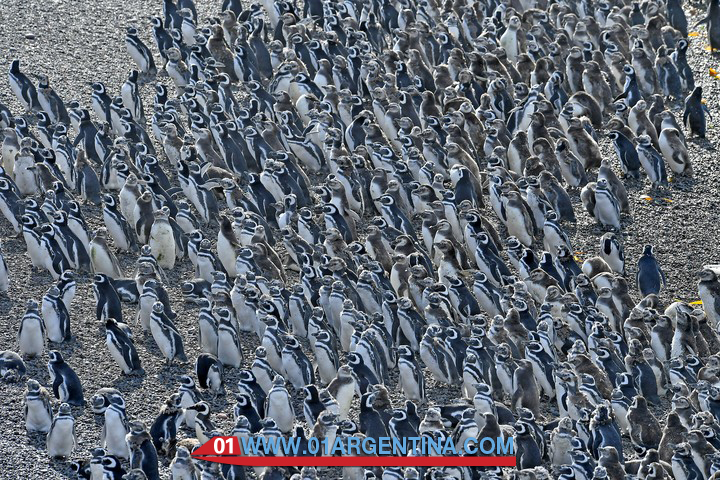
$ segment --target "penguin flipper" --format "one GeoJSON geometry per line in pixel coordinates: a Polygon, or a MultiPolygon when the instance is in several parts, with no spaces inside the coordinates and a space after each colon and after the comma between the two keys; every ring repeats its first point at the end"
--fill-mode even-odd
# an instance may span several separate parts
{"type": "Polygon", "coordinates": [[[710,16],[709,15],[705,17],[697,22],[697,23],[693,26],[696,27],[702,24],[706,23],[710,20],[710,16]]]}

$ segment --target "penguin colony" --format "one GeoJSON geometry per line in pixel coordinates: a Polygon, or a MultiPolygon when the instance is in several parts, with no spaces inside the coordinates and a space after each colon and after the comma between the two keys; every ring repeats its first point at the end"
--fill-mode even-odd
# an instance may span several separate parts
{"type": "MultiPolygon", "coordinates": [[[[25,244],[32,267],[52,279],[42,299],[28,299],[14,348],[0,352],[0,374],[6,382],[25,382],[24,419],[28,435],[46,435],[47,455],[67,461],[81,479],[326,479],[334,472],[318,469],[240,468],[194,461],[189,453],[216,435],[320,437],[448,437],[460,447],[468,437],[514,437],[518,469],[481,468],[343,468],[344,479],[571,479],[720,479],[720,338],[720,269],[707,265],[697,275],[700,304],[659,301],[666,279],[650,244],[629,270],[623,252],[623,223],[633,218],[625,183],[647,183],[651,189],[669,189],[672,178],[693,175],[686,142],[706,136],[706,110],[687,61],[688,25],[680,0],[663,2],[413,1],[223,2],[219,16],[200,20],[192,0],[164,0],[162,16],[150,19],[153,39],[141,39],[136,28],[127,27],[126,48],[135,65],[118,93],[95,81],[90,99],[64,101],[45,78],[15,59],[8,70],[9,87],[25,110],[14,112],[0,104],[0,125],[3,129],[0,213],[25,244]],[[178,387],[149,423],[138,420],[112,381],[113,373],[148,382],[137,343],[152,345],[178,387]],[[73,341],[74,329],[104,329],[107,354],[118,364],[104,388],[89,392],[60,348],[73,341]],[[567,232],[577,219],[570,191],[599,225],[597,255],[579,263],[567,232]],[[78,415],[96,415],[102,442],[90,451],[78,451],[75,424],[78,415]],[[95,319],[78,318],[72,305],[78,285],[89,282],[95,297],[95,319]],[[168,273],[186,263],[194,274],[179,286],[189,308],[170,301],[168,273]],[[462,397],[447,405],[427,401],[425,387],[460,388],[462,397]],[[47,363],[49,383],[28,378],[26,363],[47,363]],[[181,311],[192,312],[197,337],[180,334],[181,311]],[[101,209],[102,226],[90,229],[85,212],[101,209]],[[616,156],[602,157],[598,141],[606,134],[616,156]],[[214,424],[232,414],[235,428],[222,432],[214,424]],[[141,89],[155,88],[154,105],[143,105],[141,89]],[[653,408],[670,401],[667,418],[655,418],[653,408]],[[399,385],[404,401],[391,403],[390,385],[399,385]],[[185,353],[189,342],[202,352],[193,359],[185,353]],[[132,273],[119,259],[133,259],[132,273]]],[[[720,3],[711,0],[706,20],[711,48],[720,48],[720,3]]],[[[7,292],[12,275],[0,256],[0,290],[7,292]]]]}

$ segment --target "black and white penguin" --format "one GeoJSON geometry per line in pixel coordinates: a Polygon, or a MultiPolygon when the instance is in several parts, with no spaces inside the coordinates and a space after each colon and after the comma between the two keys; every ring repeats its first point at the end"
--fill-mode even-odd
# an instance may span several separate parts
{"type": "MultiPolygon", "coordinates": [[[[44,350],[45,342],[46,328],[43,319],[40,315],[37,302],[33,300],[29,300],[26,307],[26,311],[21,320],[18,335],[19,350],[21,354],[27,357],[34,357],[41,354],[44,350]]],[[[62,341],[62,335],[60,335],[60,341],[62,341]]],[[[58,331],[54,334],[58,335],[58,331]]]]}
{"type": "Polygon", "coordinates": [[[93,276],[93,290],[96,302],[96,314],[97,320],[103,321],[107,321],[107,319],[112,318],[119,322],[123,322],[122,311],[122,304],[117,292],[112,285],[108,276],[100,273],[93,276]]]}
{"type": "Polygon", "coordinates": [[[26,111],[39,111],[42,107],[40,104],[35,86],[25,74],[20,71],[20,59],[14,59],[11,63],[8,76],[10,87],[13,92],[26,111]]]}
{"type": "MultiPolygon", "coordinates": [[[[706,121],[705,114],[707,107],[703,104],[702,93],[702,87],[698,86],[685,98],[685,106],[683,114],[683,123],[686,129],[691,136],[697,136],[701,138],[705,138],[706,130],[706,121]]],[[[720,15],[720,5],[718,5],[718,15],[720,15]]],[[[719,3],[715,0],[713,0],[713,3],[719,3]]]]}
{"type": "Polygon", "coordinates": [[[150,318],[150,330],[155,341],[169,365],[177,358],[180,362],[186,362],[187,360],[184,350],[182,337],[177,328],[165,312],[165,307],[162,302],[155,302],[152,307],[152,312],[150,318]]]}
{"type": "Polygon", "coordinates": [[[156,68],[152,53],[148,47],[139,39],[137,29],[133,27],[128,27],[126,30],[126,36],[125,41],[127,50],[131,57],[137,65],[139,70],[147,80],[154,78],[157,73],[157,68],[156,68]]]}
{"type": "Polygon", "coordinates": [[[315,382],[314,368],[312,363],[303,351],[301,346],[297,339],[291,335],[284,335],[284,346],[281,354],[282,360],[282,365],[286,378],[292,384],[295,389],[300,389],[307,385],[314,384],[315,382]]]}
{"type": "Polygon", "coordinates": [[[51,426],[46,438],[46,448],[50,459],[60,457],[69,458],[77,444],[75,425],[75,420],[72,414],[70,404],[63,402],[59,407],[58,412],[53,419],[51,426]]]}
{"type": "Polygon", "coordinates": [[[127,375],[140,375],[144,374],[137,351],[131,338],[128,334],[128,330],[126,325],[121,326],[114,318],[108,318],[105,325],[106,331],[106,344],[109,351],[114,360],[118,363],[123,373],[127,375]]]}
{"type": "Polygon", "coordinates": [[[101,440],[103,447],[110,454],[122,459],[128,459],[130,454],[126,440],[126,436],[128,432],[128,422],[125,401],[121,395],[117,394],[110,394],[108,397],[108,403],[107,407],[103,413],[105,422],[102,429],[101,440]]]}
{"type": "Polygon", "coordinates": [[[644,297],[650,294],[657,295],[665,284],[665,275],[656,259],[654,255],[654,249],[652,245],[645,245],[642,256],[638,261],[636,279],[640,293],[644,297]]]}
{"type": "Polygon", "coordinates": [[[84,406],[86,403],[83,396],[83,389],[82,384],[79,378],[72,368],[65,362],[60,352],[54,350],[49,352],[48,370],[52,384],[53,394],[61,401],[71,405],[84,406]]]}
{"type": "Polygon", "coordinates": [[[266,417],[274,419],[280,431],[287,434],[291,432],[295,422],[295,415],[292,403],[292,399],[285,386],[285,381],[282,376],[276,375],[273,381],[272,387],[268,393],[266,400],[266,417]]]}

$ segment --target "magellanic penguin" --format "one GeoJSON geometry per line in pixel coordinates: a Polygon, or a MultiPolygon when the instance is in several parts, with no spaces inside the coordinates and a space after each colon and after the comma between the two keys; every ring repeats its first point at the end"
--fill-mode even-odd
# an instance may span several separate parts
{"type": "MultiPolygon", "coordinates": [[[[45,324],[38,310],[38,306],[37,302],[33,300],[29,300],[27,304],[26,311],[20,322],[20,327],[18,333],[19,352],[26,357],[34,357],[41,354],[44,350],[45,342],[45,324]]],[[[54,335],[58,335],[57,331],[54,335]]]]}
{"type": "Polygon", "coordinates": [[[705,23],[707,23],[708,38],[711,50],[716,51],[720,50],[720,0],[710,0],[708,3],[707,14],[704,18],[697,22],[695,26],[705,23]]]}
{"type": "Polygon", "coordinates": [[[50,396],[49,392],[34,379],[27,380],[27,387],[24,396],[24,413],[26,430],[29,432],[40,432],[47,433],[51,428],[53,419],[53,415],[50,396]]]}
{"type": "Polygon", "coordinates": [[[53,419],[51,426],[46,438],[46,446],[48,454],[51,458],[55,458],[60,457],[69,458],[77,444],[75,425],[75,420],[72,414],[69,403],[62,403],[59,408],[58,412],[53,419]]]}
{"type": "Polygon", "coordinates": [[[124,277],[119,261],[115,255],[110,249],[107,243],[107,229],[102,227],[96,231],[94,236],[90,243],[89,253],[92,267],[94,273],[102,273],[113,279],[118,279],[124,277]]]}
{"type": "Polygon", "coordinates": [[[113,317],[106,320],[106,345],[112,357],[118,364],[124,374],[129,375],[133,374],[138,375],[144,374],[137,351],[131,337],[128,333],[128,327],[124,324],[119,324],[113,317]]]}
{"type": "Polygon", "coordinates": [[[48,353],[49,358],[48,369],[54,395],[61,401],[71,405],[84,406],[86,402],[83,397],[83,389],[82,384],[79,378],[72,368],[65,362],[60,352],[54,350],[48,353]]]}

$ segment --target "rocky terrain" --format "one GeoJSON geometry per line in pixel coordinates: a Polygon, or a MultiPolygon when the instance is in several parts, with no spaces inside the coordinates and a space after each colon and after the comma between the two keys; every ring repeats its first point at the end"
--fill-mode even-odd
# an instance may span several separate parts
{"type": "MultiPolygon", "coordinates": [[[[703,86],[708,108],[716,116],[710,122],[707,140],[688,140],[694,173],[691,178],[677,178],[666,188],[653,190],[647,181],[626,181],[633,214],[624,218],[622,235],[633,296],[640,299],[634,284],[635,264],[645,244],[654,244],[655,253],[667,277],[667,287],[660,295],[664,305],[674,300],[697,301],[696,273],[704,264],[720,262],[720,169],[715,122],[720,121],[720,81],[708,75],[709,68],[720,68],[720,57],[707,52],[704,26],[692,37],[688,56],[698,84],[703,86]]],[[[154,47],[147,17],[161,14],[160,0],[91,1],[35,0],[3,0],[0,9],[0,71],[6,72],[12,59],[20,58],[24,72],[48,75],[53,86],[66,102],[76,98],[83,106],[90,107],[90,82],[103,81],[110,92],[117,92],[133,64],[124,46],[125,26],[137,24],[141,39],[154,47]]],[[[129,417],[151,424],[162,402],[177,389],[177,377],[184,373],[192,374],[193,363],[168,367],[151,338],[138,334],[136,345],[147,375],[143,377],[124,377],[106,349],[103,326],[96,322],[90,276],[78,278],[78,289],[71,313],[74,339],[58,348],[82,380],[87,400],[98,388],[111,386],[123,391],[129,417]]],[[[22,418],[22,396],[25,383],[11,384],[0,383],[0,479],[56,479],[73,477],[67,463],[47,459],[44,435],[27,435],[22,418]]],[[[8,294],[0,296],[0,350],[17,350],[17,330],[28,299],[40,299],[54,282],[48,273],[32,271],[23,241],[4,220],[0,221],[0,242],[12,278],[8,294]]],[[[193,277],[192,266],[187,258],[169,273],[169,290],[173,306],[179,315],[176,323],[184,337],[188,357],[193,360],[199,352],[197,338],[197,308],[183,303],[178,284],[193,277]]],[[[567,230],[579,260],[596,255],[602,230],[583,210],[577,190],[571,193],[577,216],[577,225],[567,230]]],[[[79,444],[74,454],[79,458],[88,456],[90,449],[100,444],[101,425],[89,409],[74,408],[79,444]]],[[[218,427],[228,432],[232,427],[232,396],[211,401],[218,427]]],[[[449,403],[460,396],[460,389],[438,385],[428,384],[430,402],[449,403]]],[[[48,386],[47,357],[27,361],[29,376],[48,386]]],[[[22,111],[2,74],[0,78],[0,100],[16,113],[22,111]]],[[[200,23],[220,10],[220,1],[197,1],[200,23]]],[[[88,205],[82,209],[92,228],[102,225],[101,209],[88,205]]],[[[118,255],[128,276],[134,275],[136,255],[118,255]]],[[[243,336],[245,359],[251,358],[258,340],[253,336],[243,336]]],[[[152,106],[152,84],[142,87],[146,109],[152,106]]],[[[601,139],[604,155],[615,156],[608,138],[601,139]]],[[[134,320],[135,307],[125,305],[124,316],[134,320]]],[[[688,9],[689,22],[700,18],[702,12],[688,9]]],[[[543,409],[548,420],[557,409],[552,404],[543,409]]],[[[236,382],[231,371],[227,376],[227,384],[231,390],[236,382]]],[[[302,411],[301,398],[297,398],[298,413],[302,411]]],[[[208,238],[216,239],[215,230],[208,232],[208,238]]],[[[400,395],[394,384],[388,388],[400,395]]],[[[487,215],[496,221],[488,206],[487,215]]],[[[681,116],[679,104],[674,109],[681,116]]],[[[338,472],[327,472],[328,478],[338,472]]],[[[167,462],[162,468],[167,475],[167,462]]]]}

